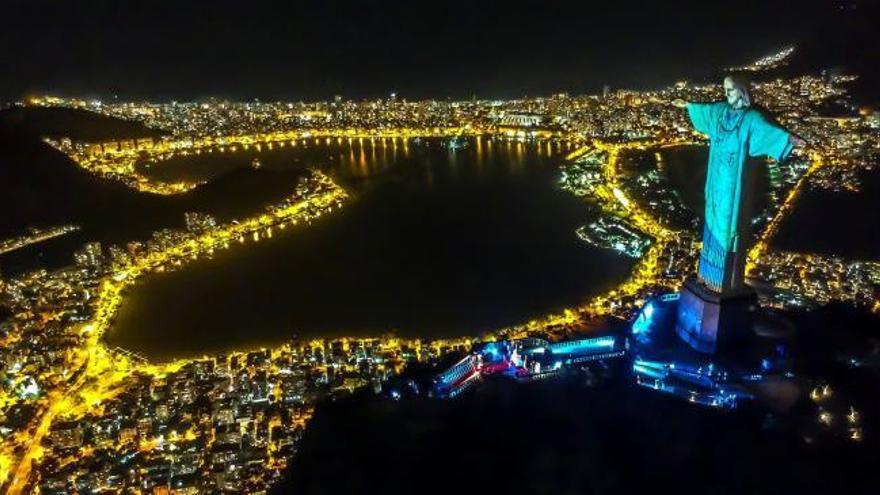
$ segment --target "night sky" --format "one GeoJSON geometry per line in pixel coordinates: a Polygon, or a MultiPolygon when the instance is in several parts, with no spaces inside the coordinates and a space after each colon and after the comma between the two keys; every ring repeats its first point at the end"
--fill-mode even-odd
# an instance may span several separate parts
{"type": "Polygon", "coordinates": [[[556,92],[595,93],[606,83],[614,87],[649,88],[664,85],[683,77],[701,78],[731,64],[742,64],[812,36],[843,12],[868,3],[825,0],[666,1],[649,3],[620,0],[604,2],[453,2],[263,1],[157,2],[106,0],[71,1],[28,0],[4,2],[0,38],[0,101],[13,101],[35,92],[69,96],[153,100],[190,100],[215,97],[239,100],[318,100],[338,94],[354,99],[380,97],[394,91],[406,98],[505,98],[551,94],[556,92]]]}

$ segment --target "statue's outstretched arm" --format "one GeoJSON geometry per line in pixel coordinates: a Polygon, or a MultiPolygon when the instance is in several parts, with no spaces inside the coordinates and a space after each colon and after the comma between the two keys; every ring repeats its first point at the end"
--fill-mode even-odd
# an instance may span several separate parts
{"type": "Polygon", "coordinates": [[[768,156],[777,161],[782,161],[788,157],[793,149],[802,139],[796,136],[785,129],[769,121],[758,111],[751,125],[748,149],[749,156],[768,156]]]}
{"type": "Polygon", "coordinates": [[[694,129],[700,133],[712,136],[713,134],[719,108],[719,103],[709,103],[687,102],[684,108],[686,108],[694,129]]]}

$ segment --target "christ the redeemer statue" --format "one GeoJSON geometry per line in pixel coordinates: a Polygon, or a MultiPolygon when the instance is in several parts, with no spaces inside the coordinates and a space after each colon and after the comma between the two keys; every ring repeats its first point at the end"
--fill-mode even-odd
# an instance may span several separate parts
{"type": "Polygon", "coordinates": [[[699,288],[686,284],[680,305],[679,318],[692,321],[679,321],[679,332],[686,339],[710,339],[713,352],[723,309],[710,306],[688,307],[688,291],[699,294],[704,303],[711,299],[720,305],[724,297],[738,297],[746,290],[743,283],[747,248],[745,236],[746,219],[741,218],[741,205],[743,198],[743,168],[748,157],[765,156],[781,161],[788,157],[794,147],[804,144],[803,140],[768,120],[759,111],[752,108],[747,82],[735,76],[729,76],[723,81],[727,101],[711,103],[686,103],[679,99],[672,103],[686,109],[694,127],[698,132],[708,135],[710,142],[709,162],[705,190],[705,224],[698,273],[699,288]]]}

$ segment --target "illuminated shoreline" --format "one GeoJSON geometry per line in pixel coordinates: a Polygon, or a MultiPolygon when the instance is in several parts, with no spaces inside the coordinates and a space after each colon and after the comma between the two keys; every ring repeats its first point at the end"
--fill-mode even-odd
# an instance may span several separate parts
{"type": "Polygon", "coordinates": [[[41,229],[33,229],[27,234],[14,238],[0,241],[0,255],[15,251],[31,245],[36,244],[80,230],[80,227],[75,225],[63,225],[63,226],[41,229]]]}
{"type": "Polygon", "coordinates": [[[493,137],[518,140],[533,139],[552,139],[571,142],[584,142],[581,137],[560,133],[525,134],[512,131],[477,129],[468,125],[454,128],[395,129],[314,129],[285,132],[193,138],[176,138],[155,140],[150,138],[115,141],[91,144],[82,144],[61,140],[44,139],[46,143],[64,153],[73,161],[87,171],[102,178],[118,181],[137,191],[160,195],[185,194],[205,182],[162,182],[150,178],[137,171],[137,164],[145,162],[161,162],[177,157],[190,157],[202,155],[232,153],[243,151],[257,151],[302,147],[312,144],[351,144],[368,140],[372,143],[403,142],[418,138],[436,138],[493,137]]]}
{"type": "MultiPolygon", "coordinates": [[[[103,337],[113,321],[122,301],[122,292],[141,276],[181,259],[191,259],[214,250],[227,248],[235,241],[244,242],[246,235],[253,235],[257,239],[260,231],[270,232],[273,227],[284,228],[288,225],[294,226],[301,222],[307,223],[342,206],[348,194],[324,174],[314,172],[319,190],[313,195],[240,222],[234,222],[159,252],[153,252],[116,270],[101,281],[98,300],[95,304],[94,318],[80,327],[79,333],[85,336],[85,343],[67,365],[76,381],[60,390],[52,391],[39,424],[31,438],[27,440],[25,452],[14,470],[8,493],[19,493],[28,481],[33,460],[40,457],[40,443],[59,414],[74,416],[100,404],[101,401],[118,393],[117,384],[133,373],[139,372],[154,375],[163,375],[183,365],[186,361],[159,365],[134,363],[106,347],[103,337]]],[[[15,458],[8,449],[12,445],[6,444],[0,457],[4,459],[15,458]]]]}

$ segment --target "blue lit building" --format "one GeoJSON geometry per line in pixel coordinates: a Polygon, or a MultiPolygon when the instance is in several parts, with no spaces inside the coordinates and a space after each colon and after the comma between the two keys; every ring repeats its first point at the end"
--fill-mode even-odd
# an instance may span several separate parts
{"type": "Polygon", "coordinates": [[[434,385],[434,391],[437,396],[442,397],[453,397],[464,391],[468,387],[479,378],[479,359],[477,355],[472,354],[465,357],[451,367],[441,373],[435,378],[434,385]]]}
{"type": "Polygon", "coordinates": [[[517,356],[520,360],[517,378],[522,381],[528,381],[556,376],[567,367],[585,364],[590,362],[610,360],[625,356],[628,348],[628,341],[625,335],[617,334],[606,334],[595,337],[555,342],[551,343],[540,339],[532,339],[531,345],[518,347],[517,356]]]}
{"type": "Polygon", "coordinates": [[[561,363],[561,365],[567,365],[612,358],[621,357],[625,354],[628,347],[627,341],[623,336],[613,335],[557,342],[547,346],[547,351],[555,363],[561,363]]]}
{"type": "Polygon", "coordinates": [[[479,355],[483,364],[492,364],[503,363],[510,360],[514,351],[514,347],[511,341],[496,341],[492,342],[487,342],[476,344],[472,352],[479,355]]]}
{"type": "Polygon", "coordinates": [[[619,332],[580,339],[552,342],[538,338],[530,338],[480,343],[475,346],[472,353],[436,376],[434,380],[434,394],[439,397],[455,397],[484,376],[493,375],[507,376],[522,381],[536,380],[555,376],[567,366],[579,365],[595,361],[602,361],[625,356],[629,347],[627,337],[619,332]]]}

